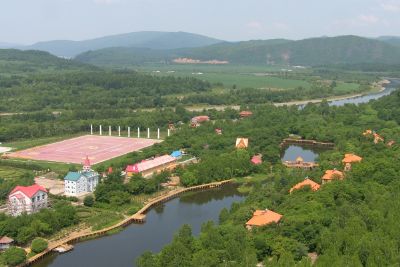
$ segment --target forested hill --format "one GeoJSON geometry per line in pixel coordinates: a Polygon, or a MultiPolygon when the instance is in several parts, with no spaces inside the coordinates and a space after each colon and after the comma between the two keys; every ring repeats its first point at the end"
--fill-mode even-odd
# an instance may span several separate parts
{"type": "Polygon", "coordinates": [[[226,42],[204,47],[190,48],[158,51],[148,50],[144,52],[131,48],[114,48],[88,52],[77,56],[76,59],[83,62],[99,65],[117,65],[142,64],[146,62],[169,62],[178,57],[185,57],[203,60],[226,60],[233,64],[250,64],[255,65],[278,64],[283,64],[313,66],[336,64],[359,64],[363,63],[378,64],[395,64],[400,62],[400,47],[388,43],[383,41],[353,36],[341,36],[337,37],[327,37],[306,39],[297,41],[284,40],[280,39],[276,40],[254,41],[231,43],[226,42]]]}
{"type": "Polygon", "coordinates": [[[87,40],[80,41],[60,40],[41,42],[25,47],[21,47],[21,49],[33,49],[46,51],[58,56],[69,57],[73,57],[86,51],[112,47],[135,47],[157,49],[173,49],[189,47],[197,47],[215,44],[221,42],[220,40],[197,34],[182,32],[143,31],[109,36],[87,40]]]}
{"type": "Polygon", "coordinates": [[[34,50],[25,51],[14,49],[0,49],[0,74],[21,74],[25,75],[30,73],[43,72],[58,70],[92,70],[99,68],[92,66],[75,61],[65,59],[54,56],[47,52],[40,51],[34,50]]]}
{"type": "Polygon", "coordinates": [[[399,46],[400,48],[400,37],[394,36],[382,36],[377,38],[378,40],[383,41],[387,43],[395,46],[399,46]]]}

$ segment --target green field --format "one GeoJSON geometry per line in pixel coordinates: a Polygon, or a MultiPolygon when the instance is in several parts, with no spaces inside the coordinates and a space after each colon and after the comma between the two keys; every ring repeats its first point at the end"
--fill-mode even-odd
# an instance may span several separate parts
{"type": "Polygon", "coordinates": [[[300,86],[308,89],[311,85],[308,81],[300,79],[307,71],[303,70],[299,71],[294,71],[289,74],[282,71],[280,67],[276,67],[272,66],[268,67],[246,66],[232,66],[196,65],[161,65],[159,66],[151,66],[141,67],[137,69],[140,72],[162,76],[169,75],[185,77],[192,77],[208,81],[214,84],[222,83],[227,88],[231,88],[234,86],[238,88],[253,88],[257,89],[261,88],[282,89],[293,89],[300,86]]]}
{"type": "Polygon", "coordinates": [[[350,83],[338,82],[336,87],[334,89],[335,91],[340,93],[341,94],[346,94],[350,92],[353,92],[359,89],[360,87],[360,85],[356,83],[350,83]]]}
{"type": "MultiPolygon", "coordinates": [[[[140,66],[134,70],[155,76],[165,76],[170,75],[180,77],[191,77],[207,81],[214,85],[213,91],[227,92],[225,91],[232,88],[247,88],[273,90],[291,90],[299,87],[310,89],[315,84],[331,82],[325,78],[314,75],[312,69],[297,69],[284,66],[255,66],[233,65],[196,65],[192,64],[182,65],[175,64],[173,65],[154,65],[140,66]]],[[[338,80],[337,85],[334,89],[334,95],[343,95],[358,92],[360,84],[353,82],[346,82],[338,80]]],[[[167,97],[174,97],[174,95],[170,95],[167,97]]]]}
{"type": "Polygon", "coordinates": [[[8,166],[0,166],[0,178],[7,179],[12,179],[21,177],[21,176],[27,172],[29,172],[29,170],[22,169],[8,166]]]}

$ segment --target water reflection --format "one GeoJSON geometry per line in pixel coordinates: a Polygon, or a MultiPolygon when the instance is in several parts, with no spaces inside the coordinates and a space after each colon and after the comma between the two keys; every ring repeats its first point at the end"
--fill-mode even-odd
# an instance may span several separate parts
{"type": "Polygon", "coordinates": [[[300,157],[306,162],[315,162],[318,157],[319,153],[323,151],[324,150],[308,147],[304,147],[296,145],[291,145],[284,147],[283,150],[284,151],[281,156],[282,161],[296,161],[297,158],[300,157]]]}
{"type": "Polygon", "coordinates": [[[146,251],[158,252],[167,244],[172,240],[173,236],[180,227],[184,224],[188,224],[192,226],[193,233],[197,235],[200,231],[202,223],[211,220],[218,223],[219,212],[224,208],[229,208],[231,204],[242,200],[244,198],[239,193],[234,186],[227,185],[221,188],[207,191],[195,192],[175,199],[156,207],[148,212],[145,224],[139,225],[130,225],[121,232],[117,234],[76,244],[74,250],[69,253],[58,255],[53,254],[33,266],[39,267],[50,266],[65,267],[69,266],[80,267],[97,266],[95,267],[124,266],[128,267],[135,266],[135,261],[140,255],[146,251]]]}

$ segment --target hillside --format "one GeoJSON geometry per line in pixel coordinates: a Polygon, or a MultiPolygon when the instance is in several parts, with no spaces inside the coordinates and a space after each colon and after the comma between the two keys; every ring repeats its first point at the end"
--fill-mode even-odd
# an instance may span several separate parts
{"type": "Polygon", "coordinates": [[[363,63],[378,64],[397,64],[400,60],[400,47],[394,46],[382,41],[354,36],[341,36],[339,37],[332,37],[314,38],[295,41],[285,40],[281,39],[260,41],[261,40],[232,43],[225,42],[204,47],[178,49],[159,51],[155,51],[149,50],[142,54],[143,51],[131,48],[122,48],[104,49],[83,54],[77,56],[76,59],[83,62],[99,65],[107,64],[116,65],[130,65],[141,64],[145,62],[157,62],[170,61],[174,58],[179,57],[186,57],[203,60],[226,60],[234,64],[266,65],[283,64],[312,66],[336,64],[359,64],[363,63]]]}
{"type": "Polygon", "coordinates": [[[42,72],[58,70],[90,70],[97,69],[97,67],[92,66],[75,61],[59,58],[47,52],[32,50],[25,51],[14,49],[0,49],[0,74],[15,74],[20,73],[25,75],[26,74],[36,72],[42,72]]]}
{"type": "Polygon", "coordinates": [[[383,36],[376,38],[381,41],[385,42],[392,45],[399,46],[400,46],[400,37],[392,36],[383,36]]]}
{"type": "Polygon", "coordinates": [[[211,45],[220,42],[220,40],[196,34],[181,32],[169,32],[147,31],[142,32],[135,32],[109,36],[87,40],[80,41],[60,40],[41,42],[31,45],[32,46],[21,47],[21,49],[30,49],[46,51],[58,56],[67,57],[73,57],[86,51],[112,47],[133,47],[157,49],[172,49],[188,47],[197,47],[211,45]]]}

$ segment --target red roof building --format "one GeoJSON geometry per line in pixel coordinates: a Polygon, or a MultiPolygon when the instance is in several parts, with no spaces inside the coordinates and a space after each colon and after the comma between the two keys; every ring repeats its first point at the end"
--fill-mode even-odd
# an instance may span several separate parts
{"type": "Polygon", "coordinates": [[[241,118],[244,118],[252,116],[254,114],[250,111],[241,111],[239,114],[241,118]]]}
{"type": "Polygon", "coordinates": [[[259,165],[262,164],[262,155],[258,154],[259,155],[254,155],[251,160],[251,163],[255,165],[259,165]]]}
{"type": "Polygon", "coordinates": [[[154,173],[156,173],[160,172],[164,170],[170,170],[175,168],[177,159],[174,157],[169,155],[165,155],[163,156],[157,157],[152,159],[144,160],[142,162],[134,164],[135,165],[128,165],[125,170],[128,177],[130,177],[134,174],[136,174],[140,173],[144,177],[150,176],[154,173]]]}
{"type": "MultiPolygon", "coordinates": [[[[26,196],[30,198],[34,195],[39,191],[42,191],[47,193],[47,190],[43,187],[37,184],[33,184],[35,185],[27,186],[17,186],[11,191],[10,195],[11,195],[18,191],[22,193],[26,196]]],[[[21,194],[16,194],[19,195],[21,194]]]]}
{"type": "Polygon", "coordinates": [[[10,193],[8,197],[8,207],[9,213],[13,216],[18,216],[24,213],[30,214],[38,211],[43,208],[47,208],[48,203],[47,200],[47,190],[43,187],[37,184],[29,186],[16,186],[10,193]]]}
{"type": "Polygon", "coordinates": [[[201,115],[203,116],[198,116],[194,117],[191,119],[192,123],[200,123],[205,122],[210,120],[209,116],[201,115]]]}

